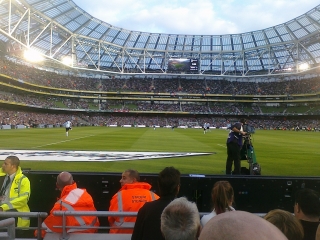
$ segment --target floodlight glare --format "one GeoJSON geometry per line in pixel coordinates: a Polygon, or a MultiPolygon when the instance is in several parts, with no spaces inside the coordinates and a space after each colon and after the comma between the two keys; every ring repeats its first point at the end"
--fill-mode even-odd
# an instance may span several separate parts
{"type": "Polygon", "coordinates": [[[67,57],[63,57],[62,59],[62,63],[65,65],[70,66],[72,65],[72,59],[71,58],[66,56],[67,57]]]}
{"type": "Polygon", "coordinates": [[[299,65],[299,70],[303,70],[301,71],[309,69],[309,64],[308,63],[304,63],[299,65]]]}
{"type": "Polygon", "coordinates": [[[24,51],[24,57],[27,61],[32,62],[40,62],[44,60],[44,57],[39,53],[33,50],[29,49],[28,49],[24,51]]]}

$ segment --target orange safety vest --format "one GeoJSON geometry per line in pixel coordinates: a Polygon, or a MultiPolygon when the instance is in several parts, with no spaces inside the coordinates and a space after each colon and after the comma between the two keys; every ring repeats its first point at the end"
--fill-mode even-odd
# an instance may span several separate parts
{"type": "MultiPolygon", "coordinates": [[[[110,203],[109,211],[126,212],[138,212],[141,207],[147,202],[154,201],[160,197],[150,190],[152,185],[144,182],[137,182],[130,184],[126,184],[120,189],[118,193],[113,196],[110,203]]],[[[110,229],[109,233],[133,233],[133,227],[137,217],[122,217],[124,216],[118,217],[111,216],[107,218],[109,219],[110,226],[119,227],[131,227],[132,229],[110,229]]]]}
{"type": "MultiPolygon", "coordinates": [[[[84,189],[77,188],[76,182],[72,184],[64,187],[61,193],[61,198],[56,202],[54,206],[50,212],[50,215],[46,218],[42,224],[42,228],[47,228],[47,230],[42,230],[42,239],[48,231],[49,232],[62,233],[62,228],[60,227],[57,228],[56,226],[62,226],[62,216],[54,216],[53,213],[55,211],[97,211],[94,205],[93,199],[89,193],[84,189]]],[[[66,228],[67,233],[75,232],[80,233],[94,233],[98,230],[94,228],[85,228],[86,226],[91,227],[95,226],[96,227],[100,226],[98,218],[95,216],[66,216],[66,226],[82,226],[82,228],[80,229],[66,228]]],[[[35,232],[35,236],[37,236],[37,229],[35,232]]]]}

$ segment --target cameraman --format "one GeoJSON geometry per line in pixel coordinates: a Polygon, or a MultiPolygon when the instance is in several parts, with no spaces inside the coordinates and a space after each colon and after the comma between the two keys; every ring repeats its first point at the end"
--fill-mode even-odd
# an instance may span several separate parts
{"type": "Polygon", "coordinates": [[[237,122],[230,127],[231,131],[229,133],[227,141],[227,153],[226,170],[226,174],[231,174],[231,172],[233,161],[234,163],[234,169],[233,174],[238,175],[236,174],[241,174],[240,149],[241,150],[243,143],[243,135],[246,135],[246,132],[243,131],[243,125],[247,123],[245,119],[240,119],[240,122],[237,122]]]}

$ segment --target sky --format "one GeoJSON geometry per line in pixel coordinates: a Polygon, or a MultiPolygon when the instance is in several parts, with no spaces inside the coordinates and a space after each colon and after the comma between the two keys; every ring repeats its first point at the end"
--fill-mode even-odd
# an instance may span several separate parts
{"type": "Polygon", "coordinates": [[[274,26],[291,20],[307,12],[319,4],[319,0],[73,0],[78,6],[94,17],[99,19],[114,26],[130,30],[137,31],[157,33],[184,34],[218,35],[223,34],[235,34],[258,30],[274,26]]]}

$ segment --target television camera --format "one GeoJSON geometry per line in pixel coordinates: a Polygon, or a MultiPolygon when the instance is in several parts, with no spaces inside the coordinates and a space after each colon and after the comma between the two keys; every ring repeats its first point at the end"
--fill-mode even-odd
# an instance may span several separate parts
{"type": "Polygon", "coordinates": [[[247,124],[245,124],[241,127],[243,127],[243,131],[247,133],[243,137],[243,146],[241,150],[241,160],[246,160],[249,164],[249,169],[248,169],[243,166],[241,170],[243,174],[250,175],[261,175],[261,168],[259,164],[257,162],[254,149],[252,142],[251,135],[255,133],[255,129],[254,127],[247,124]]]}
{"type": "Polygon", "coordinates": [[[255,133],[255,128],[253,126],[246,124],[245,124],[241,127],[243,127],[243,131],[247,133],[247,135],[250,135],[255,133]]]}

